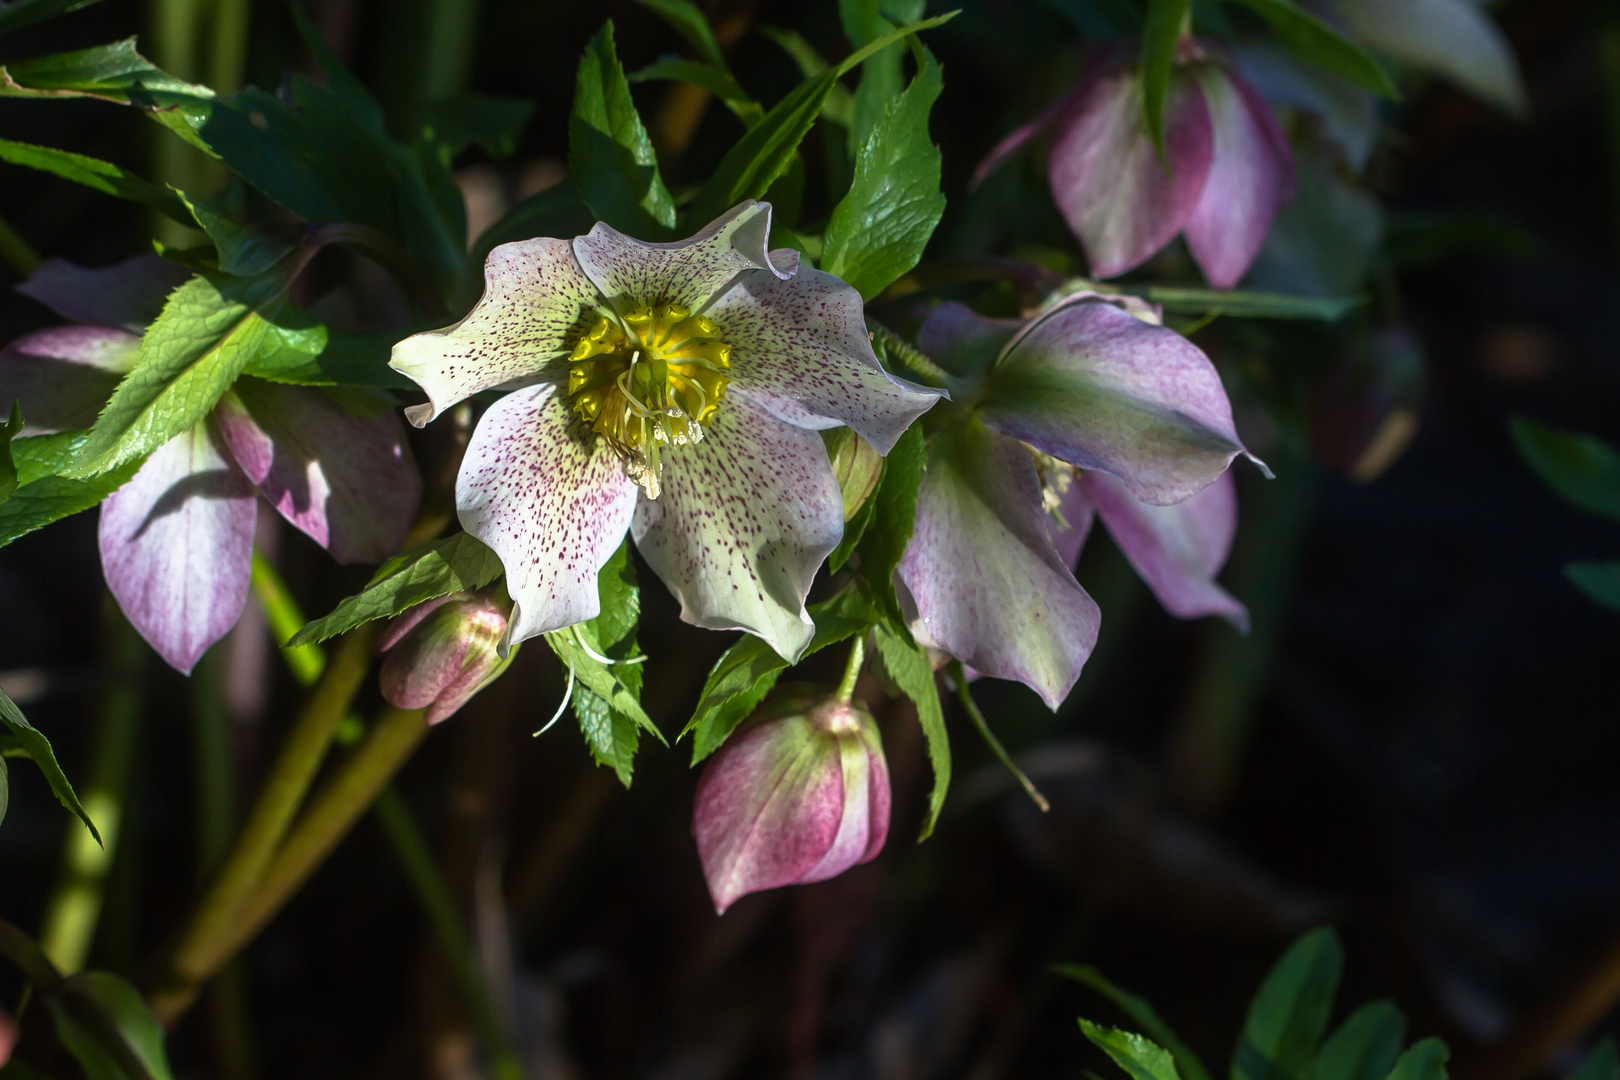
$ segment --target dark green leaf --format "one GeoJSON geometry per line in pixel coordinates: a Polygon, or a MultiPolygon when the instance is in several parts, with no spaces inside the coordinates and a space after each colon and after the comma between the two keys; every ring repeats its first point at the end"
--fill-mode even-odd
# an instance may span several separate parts
{"type": "Polygon", "coordinates": [[[0,7],[0,33],[6,33],[85,8],[99,2],[99,0],[14,0],[0,7]]]}
{"type": "MultiPolygon", "coordinates": [[[[853,97],[848,123],[847,144],[849,155],[856,159],[882,115],[902,90],[904,48],[897,42],[874,54],[863,66],[859,85],[853,97]]],[[[926,6],[925,0],[839,0],[841,22],[846,35],[855,47],[865,46],[895,29],[895,19],[902,24],[915,22],[923,16],[926,6]]]]}
{"type": "Polygon", "coordinates": [[[1327,23],[1289,0],[1234,0],[1258,14],[1268,25],[1281,44],[1301,60],[1349,80],[1387,99],[1398,100],[1399,94],[1393,80],[1377,61],[1361,47],[1343,36],[1327,23]]]}
{"type": "Polygon", "coordinates": [[[1104,1051],[1134,1080],[1180,1080],[1171,1053],[1143,1036],[1097,1025],[1081,1017],[1078,1025],[1089,1040],[1104,1051]]]}
{"type": "Polygon", "coordinates": [[[148,100],[152,94],[176,94],[206,99],[214,95],[211,89],[174,78],[153,65],[137,52],[134,37],[116,43],[65,53],[17,61],[0,67],[0,97],[95,97],[122,104],[148,100]]]}
{"type": "Polygon", "coordinates": [[[1414,1045],[1403,1054],[1388,1075],[1387,1080],[1446,1080],[1448,1073],[1445,1065],[1449,1059],[1449,1052],[1445,1044],[1437,1038],[1428,1038],[1414,1045]]]}
{"type": "Polygon", "coordinates": [[[670,57],[665,57],[627,76],[628,82],[635,83],[663,80],[686,82],[704,88],[726,105],[747,127],[751,127],[763,117],[765,111],[739,86],[730,72],[707,63],[670,57]]]}
{"type": "Polygon", "coordinates": [[[928,808],[919,839],[924,840],[931,834],[941,812],[951,777],[951,753],[936,681],[926,651],[921,647],[890,629],[886,622],[879,622],[874,628],[874,640],[881,660],[888,674],[905,694],[916,704],[920,723],[923,730],[934,777],[928,808]]]}
{"type": "Polygon", "coordinates": [[[1384,1080],[1399,1056],[1405,1037],[1405,1018],[1392,1001],[1383,1000],[1366,1004],[1351,1014],[1324,1044],[1315,1061],[1312,1080],[1384,1080]]]}
{"type": "Polygon", "coordinates": [[[571,238],[588,232],[595,220],[572,180],[565,180],[521,201],[481,235],[474,245],[472,261],[480,272],[490,250],[501,244],[539,237],[571,238]]]}
{"type": "Polygon", "coordinates": [[[492,158],[502,160],[516,152],[536,103],[529,100],[473,93],[463,93],[446,100],[429,104],[426,108],[424,127],[426,137],[441,148],[447,163],[471,145],[477,145],[492,158]]]}
{"type": "Polygon", "coordinates": [[[99,834],[62,770],[46,737],[31,725],[8,695],[0,688],[0,732],[9,736],[15,749],[34,762],[41,771],[59,802],[82,821],[99,845],[101,841],[99,834]]]}
{"type": "Polygon", "coordinates": [[[415,384],[388,366],[392,346],[410,332],[406,329],[363,332],[337,331],[322,327],[323,346],[317,336],[306,340],[319,350],[313,353],[300,349],[287,348],[257,356],[244,370],[243,374],[281,383],[310,386],[347,386],[410,390],[415,384]]]}
{"type": "Polygon", "coordinates": [[[1307,933],[1295,942],[1270,972],[1252,1002],[1232,1065],[1231,1080],[1304,1080],[1326,1028],[1342,967],[1342,950],[1334,931],[1324,928],[1307,933]]]}
{"type": "Polygon", "coordinates": [[[13,457],[12,444],[13,440],[21,431],[23,424],[19,403],[12,402],[9,420],[0,427],[0,510],[17,489],[19,483],[18,470],[13,457]]]}
{"type": "Polygon", "coordinates": [[[1229,291],[1157,286],[1126,287],[1119,291],[1139,296],[1163,307],[1168,314],[1217,315],[1236,317],[1335,321],[1367,302],[1365,297],[1330,297],[1322,298],[1237,290],[1229,291]]]}
{"type": "Polygon", "coordinates": [[[448,537],[426,543],[384,562],[363,591],[342,601],[330,614],[305,626],[286,643],[287,648],[321,642],[372,620],[394,616],[416,605],[452,593],[483,588],[502,574],[501,562],[494,552],[467,533],[460,532],[448,537]]]}
{"type": "Polygon", "coordinates": [[[844,279],[869,300],[916,265],[943,214],[946,200],[940,190],[941,155],[928,134],[929,113],[942,88],[942,70],[930,53],[922,50],[922,67],[907,90],[890,100],[856,157],[855,175],[849,192],[834,208],[825,231],[821,269],[844,279]]]}
{"type": "Polygon", "coordinates": [[[145,459],[137,458],[116,469],[87,480],[71,479],[61,475],[80,454],[90,433],[80,431],[15,439],[11,446],[18,472],[19,487],[0,509],[0,547],[4,547],[20,537],[63,518],[96,506],[130,479],[145,459]]]}
{"type": "Polygon", "coordinates": [[[578,70],[574,103],[569,125],[570,167],[572,178],[597,217],[625,233],[644,239],[662,239],[670,235],[676,220],[675,204],[659,172],[655,151],[634,105],[627,80],[615,52],[613,25],[609,20],[587,45],[578,70]]]}
{"type": "MultiPolygon", "coordinates": [[[[177,192],[178,199],[197,227],[201,228],[214,244],[217,254],[216,265],[220,271],[234,276],[251,277],[267,272],[296,246],[301,229],[266,226],[246,221],[226,208],[229,194],[206,199],[196,199],[183,192],[177,192]]],[[[241,192],[240,185],[234,185],[235,192],[241,192]]]]}
{"type": "Polygon", "coordinates": [[[11,163],[44,171],[116,197],[145,204],[182,223],[191,222],[187,206],[173,194],[136,176],[109,162],[57,149],[0,139],[0,158],[11,163]]]}
{"type": "Polygon", "coordinates": [[[954,17],[954,12],[901,27],[858,49],[838,65],[806,80],[788,94],[732,147],[694,201],[690,214],[695,221],[707,222],[746,199],[761,199],[790,163],[798,147],[818,116],[838,78],[882,49],[924,29],[934,28],[954,17]]]}
{"type": "Polygon", "coordinates": [[[704,63],[728,71],[724,55],[708,21],[702,10],[688,0],[638,0],[642,5],[650,9],[681,35],[704,63]]]}
{"type": "Polygon", "coordinates": [[[303,0],[293,0],[290,6],[299,33],[324,77],[327,89],[366,130],[376,136],[382,136],[385,128],[385,118],[380,105],[361,80],[345,67],[327,42],[325,36],[304,9],[303,0]]]}
{"type": "Polygon", "coordinates": [[[195,277],[171,294],[162,312],[144,334],[136,367],[122,380],[82,446],[81,456],[66,472],[79,480],[107,472],[150,452],[203,419],[252,360],[285,348],[307,351],[310,345],[308,332],[284,332],[272,322],[289,283],[283,274],[267,274],[253,279],[195,277]]]}
{"type": "Polygon", "coordinates": [[[873,517],[856,548],[861,560],[861,571],[881,609],[897,633],[909,641],[910,635],[894,589],[893,574],[911,538],[915,524],[916,503],[926,459],[925,441],[920,426],[913,424],[901,437],[886,457],[881,482],[873,500],[875,504],[873,517]]]}
{"type": "Polygon", "coordinates": [[[1131,1018],[1149,1037],[1169,1050],[1184,1080],[1210,1080],[1210,1073],[1194,1052],[1184,1044],[1148,1001],[1121,989],[1090,965],[1061,964],[1053,966],[1053,971],[1097,990],[1131,1018]]]}
{"type": "Polygon", "coordinates": [[[1515,418],[1510,423],[1510,431],[1520,454],[1545,483],[1567,501],[1589,512],[1620,521],[1620,453],[1604,441],[1523,418],[1515,418]]]}
{"type": "MultiPolygon", "coordinates": [[[[692,764],[696,764],[717,750],[768,693],[787,664],[766,642],[749,634],[739,639],[718,661],[706,681],[696,709],[680,736],[695,732],[692,764]]],[[[865,591],[851,587],[808,609],[816,628],[804,657],[867,630],[875,616],[865,591]]]]}
{"type": "Polygon", "coordinates": [[[1617,1056],[1615,1045],[1611,1039],[1605,1039],[1585,1060],[1577,1070],[1571,1074],[1568,1080],[1620,1080],[1620,1056],[1617,1056]]]}
{"type": "Polygon", "coordinates": [[[1566,564],[1563,569],[1566,578],[1592,601],[1612,610],[1620,611],[1620,562],[1610,561],[1580,561],[1566,564]]]}
{"type": "Polygon", "coordinates": [[[1143,81],[1143,109],[1148,132],[1162,160],[1164,156],[1163,117],[1179,41],[1191,9],[1191,0],[1149,0],[1141,51],[1141,77],[1143,81]]]}
{"type": "Polygon", "coordinates": [[[89,1080],[173,1080],[164,1045],[164,1032],[137,989],[123,978],[107,972],[91,971],[69,976],[61,996],[49,1002],[61,1044],[78,1060],[89,1080]],[[86,1023],[87,1015],[94,1015],[101,1023],[86,1023]]]}

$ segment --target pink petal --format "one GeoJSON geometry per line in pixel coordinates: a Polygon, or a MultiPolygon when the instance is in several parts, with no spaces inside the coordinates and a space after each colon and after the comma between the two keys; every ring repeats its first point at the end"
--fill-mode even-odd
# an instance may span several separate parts
{"type": "Polygon", "coordinates": [[[1270,107],[1241,78],[1216,61],[1196,68],[1213,126],[1215,154],[1198,206],[1184,230],[1192,254],[1214,289],[1231,289],[1242,279],[1257,256],[1278,210],[1293,194],[1293,164],[1291,151],[1270,107]]]}
{"type": "Polygon", "coordinates": [[[1171,330],[1140,320],[1115,304],[1091,294],[1074,296],[1031,324],[990,373],[980,415],[995,428],[1073,465],[1109,472],[1125,481],[1139,499],[1163,505],[1189,497],[1213,481],[1242,449],[1232,423],[1230,405],[1214,366],[1196,346],[1171,330]]]}
{"type": "Polygon", "coordinates": [[[71,322],[105,326],[119,326],[138,332],[159,315],[168,294],[192,276],[188,269],[152,254],[136,256],[106,267],[84,268],[56,257],[45,261],[16,291],[42,303],[71,322]]]}
{"type": "Polygon", "coordinates": [[[388,406],[353,396],[347,406],[325,390],[242,378],[221,401],[215,415],[224,439],[242,469],[283,517],[328,550],[339,563],[378,563],[397,552],[421,503],[421,481],[401,424],[388,406]]]}
{"type": "Polygon", "coordinates": [[[1080,238],[1094,277],[1110,278],[1142,264],[1179,234],[1197,207],[1215,153],[1210,116],[1194,79],[1178,71],[1172,78],[1164,115],[1165,161],[1161,161],[1146,131],[1140,81],[1133,69],[1115,69],[1092,83],[1058,122],[1049,162],[1049,175],[1054,198],[1074,233],[1080,238]]]}
{"type": "Polygon", "coordinates": [[[494,550],[504,566],[508,591],[516,603],[508,625],[508,642],[515,642],[596,617],[599,612],[597,573],[619,546],[634,512],[638,490],[611,449],[573,419],[557,385],[547,382],[512,392],[493,404],[481,418],[466,451],[456,485],[458,515],[465,530],[494,550]]]}
{"type": "Polygon", "coordinates": [[[63,326],[37,331],[18,339],[0,351],[0,408],[8,412],[13,401],[19,402],[29,435],[90,428],[123,375],[135,365],[139,351],[140,336],[124,330],[92,326],[63,326]]]}
{"type": "Polygon", "coordinates": [[[820,430],[846,424],[881,453],[886,455],[902,432],[941,397],[943,392],[905,382],[886,374],[874,354],[864,320],[864,304],[858,292],[837,277],[803,266],[793,277],[784,280],[763,271],[744,274],[707,312],[718,328],[720,339],[732,346],[732,391],[744,394],[775,418],[803,429],[820,430]]]}
{"type": "Polygon", "coordinates": [[[1102,473],[1089,472],[1080,477],[1081,486],[1126,557],[1170,613],[1184,619],[1218,614],[1246,633],[1249,621],[1245,606],[1214,581],[1230,551],[1237,524],[1236,488],[1228,471],[1203,491],[1178,504],[1158,507],[1135,500],[1126,485],[1102,473]]]}
{"type": "Polygon", "coordinates": [[[188,674],[205,651],[228,632],[241,614],[249,589],[252,547],[257,503],[251,483],[226,456],[205,423],[197,425],[158,448],[129,482],[103,502],[98,533],[105,581],[131,623],[171,667],[188,674]]]}
{"type": "Polygon", "coordinates": [[[642,556],[681,602],[684,621],[711,629],[740,629],[761,636],[783,657],[795,661],[814,632],[803,602],[817,570],[841,538],[843,529],[842,497],[821,436],[775,419],[740,394],[727,396],[700,442],[663,451],[662,493],[657,500],[641,499],[631,529],[642,556]]]}
{"type": "Polygon", "coordinates": [[[897,573],[917,614],[912,629],[920,642],[940,648],[985,675],[1018,680],[1033,688],[1054,710],[1068,694],[1095,644],[1101,620],[1097,606],[1078,584],[1049,539],[1035,467],[1026,448],[972,419],[960,428],[937,437],[918,499],[915,531],[897,573]]]}

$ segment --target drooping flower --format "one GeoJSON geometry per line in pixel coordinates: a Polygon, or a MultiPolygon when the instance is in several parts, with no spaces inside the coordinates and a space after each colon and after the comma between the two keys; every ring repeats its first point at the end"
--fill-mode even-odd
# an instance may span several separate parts
{"type": "MultiPolygon", "coordinates": [[[[105,579],[129,621],[169,664],[184,673],[237,622],[249,592],[257,497],[262,496],[287,520],[345,563],[378,562],[395,552],[416,513],[421,483],[401,426],[387,401],[242,377],[203,421],[159,447],[101,507],[99,542],[105,579]]],[[[20,400],[29,434],[74,431],[91,425],[120,378],[139,362],[140,328],[157,315],[168,292],[188,275],[165,261],[147,255],[101,270],[88,270],[51,259],[20,290],[80,324],[27,334],[0,351],[0,398],[20,400]]]]}
{"type": "Polygon", "coordinates": [[[505,609],[486,596],[461,592],[429,601],[399,616],[386,632],[378,647],[385,655],[379,674],[382,696],[392,704],[403,709],[425,708],[427,723],[435,725],[458,711],[466,702],[501,675],[514,653],[501,658],[496,650],[508,624],[505,609]]]}
{"type": "Polygon", "coordinates": [[[1278,210],[1292,198],[1294,181],[1292,152],[1269,106],[1236,70],[1229,56],[1219,48],[1186,38],[1179,44],[1163,115],[1163,160],[1150,138],[1144,118],[1142,85],[1131,48],[1119,47],[1102,55],[1069,95],[1002,141],[978,168],[975,182],[1046,128],[1054,130],[1048,167],[1053,198],[1085,250],[1093,278],[1111,278],[1141,265],[1181,234],[1212,287],[1234,288],[1250,267],[1278,210]]]}
{"type": "Polygon", "coordinates": [[[975,388],[933,436],[917,506],[915,531],[897,572],[918,641],[943,650],[982,674],[1023,681],[1055,709],[1074,684],[1096,640],[1101,619],[1096,604],[1072,576],[1074,550],[1061,553],[1054,544],[1051,511],[1062,507],[1076,469],[1086,470],[1078,518],[1089,505],[1101,506],[1115,535],[1133,535],[1136,565],[1168,597],[1173,563],[1218,564],[1210,537],[1219,531],[1189,524],[1187,543],[1154,534],[1140,519],[1198,495],[1221,477],[1235,456],[1245,452],[1233,428],[1229,402],[1213,365],[1191,342],[1158,324],[1155,311],[1137,300],[1088,292],[1067,296],[1028,320],[989,320],[956,303],[932,311],[917,337],[923,351],[975,388]]]}
{"type": "Polygon", "coordinates": [[[890,782],[881,739],[872,717],[857,704],[796,694],[767,707],[731,736],[705,767],[694,798],[693,831],[712,900],[720,914],[743,895],[787,885],[827,880],[876,857],[886,840],[890,813],[890,782]]]}
{"type": "Polygon", "coordinates": [[[796,658],[814,631],[803,602],[814,573],[843,534],[842,499],[819,431],[845,424],[883,453],[941,394],[886,375],[871,349],[859,293],[835,277],[798,264],[796,251],[767,252],[769,204],[752,202],[737,207],[691,238],[676,243],[646,244],[600,224],[574,241],[542,238],[499,246],[487,259],[485,294],[456,326],[411,337],[396,345],[392,365],[421,385],[431,402],[406,413],[418,425],[479,390],[521,384],[487,409],[471,439],[457,483],[457,512],[464,528],[499,554],[515,605],[507,632],[511,643],[592,618],[598,613],[597,573],[629,530],[644,557],[681,601],[683,619],[702,627],[752,631],[789,659],[796,658]]]}

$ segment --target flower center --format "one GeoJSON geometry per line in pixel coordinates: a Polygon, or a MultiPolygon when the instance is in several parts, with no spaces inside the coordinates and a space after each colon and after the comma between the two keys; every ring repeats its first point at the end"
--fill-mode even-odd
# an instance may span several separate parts
{"type": "Polygon", "coordinates": [[[627,474],[641,486],[649,498],[657,498],[660,491],[660,447],[695,443],[703,439],[703,425],[712,419],[729,381],[731,346],[716,340],[717,329],[710,319],[677,304],[638,307],[619,321],[603,315],[581,338],[570,356],[569,393],[574,413],[587,422],[623,459],[627,474]]]}

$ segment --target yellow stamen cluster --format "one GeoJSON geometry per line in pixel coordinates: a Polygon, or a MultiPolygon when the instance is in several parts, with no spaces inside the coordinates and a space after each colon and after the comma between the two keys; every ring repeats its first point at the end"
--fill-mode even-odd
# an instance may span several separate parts
{"type": "Polygon", "coordinates": [[[1067,529],[1072,527],[1062,512],[1063,503],[1077,475],[1077,471],[1074,467],[1030,446],[1024,444],[1034,460],[1040,484],[1043,508],[1061,528],[1067,529]]]}
{"type": "Polygon", "coordinates": [[[660,447],[695,443],[703,439],[703,425],[712,419],[729,381],[731,346],[716,340],[717,329],[711,320],[677,303],[638,307],[620,319],[602,315],[579,340],[570,357],[569,393],[574,413],[587,422],[623,458],[627,472],[652,499],[660,493],[660,447]]]}

